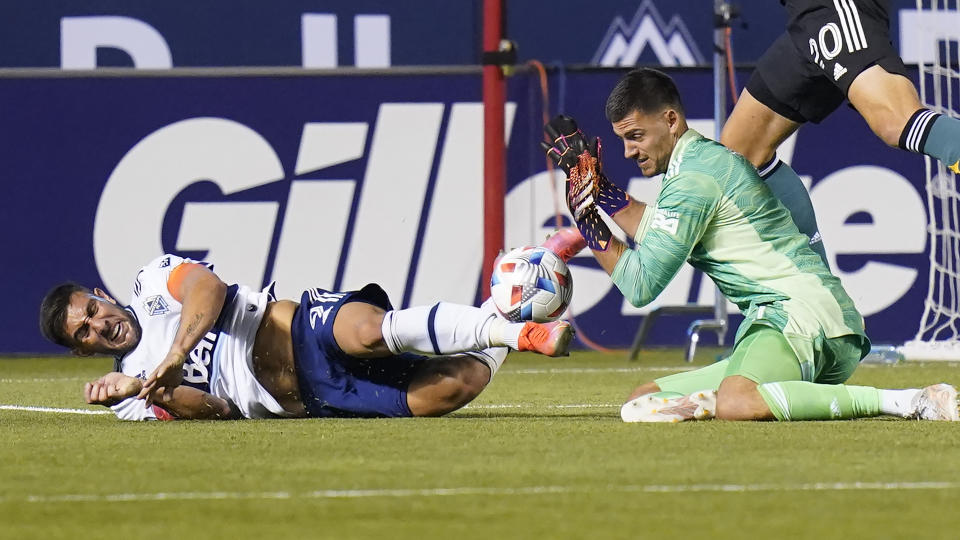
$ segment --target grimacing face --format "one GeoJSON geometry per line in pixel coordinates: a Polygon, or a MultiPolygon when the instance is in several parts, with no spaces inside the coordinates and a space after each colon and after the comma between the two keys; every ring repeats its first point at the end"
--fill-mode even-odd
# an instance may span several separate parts
{"type": "Polygon", "coordinates": [[[102,290],[94,289],[93,294],[77,291],[72,294],[67,309],[64,326],[65,333],[74,353],[80,355],[104,354],[111,355],[122,355],[134,349],[140,341],[142,329],[133,314],[120,306],[102,290]]]}
{"type": "Polygon", "coordinates": [[[674,146],[686,127],[682,117],[673,109],[668,108],[658,113],[647,114],[634,110],[618,122],[612,123],[613,131],[624,142],[624,157],[635,161],[644,176],[650,177],[666,172],[674,146]]]}

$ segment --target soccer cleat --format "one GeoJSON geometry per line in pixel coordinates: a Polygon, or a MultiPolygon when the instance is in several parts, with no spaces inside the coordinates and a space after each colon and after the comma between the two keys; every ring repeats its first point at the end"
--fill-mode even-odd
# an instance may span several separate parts
{"type": "Polygon", "coordinates": [[[576,227],[566,227],[559,230],[542,243],[540,247],[550,250],[558,256],[565,262],[567,262],[586,247],[586,241],[576,227]]]}
{"type": "Polygon", "coordinates": [[[958,406],[957,390],[951,385],[944,383],[940,383],[923,388],[913,401],[913,413],[908,417],[920,420],[949,421],[960,421],[960,410],[958,406]]]}
{"type": "Polygon", "coordinates": [[[646,394],[624,404],[621,409],[621,417],[624,422],[665,422],[674,423],[689,420],[705,420],[714,418],[716,410],[716,402],[717,392],[713,390],[703,390],[686,396],[669,398],[657,396],[657,394],[646,394]]]}
{"type": "Polygon", "coordinates": [[[517,350],[537,352],[544,355],[553,357],[562,356],[567,356],[570,342],[574,334],[572,326],[566,321],[558,320],[547,323],[526,322],[520,332],[517,350]]]}

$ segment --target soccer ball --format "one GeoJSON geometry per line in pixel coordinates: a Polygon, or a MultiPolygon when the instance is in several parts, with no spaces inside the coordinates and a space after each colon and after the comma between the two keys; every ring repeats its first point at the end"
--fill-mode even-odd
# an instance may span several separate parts
{"type": "Polygon", "coordinates": [[[510,251],[497,260],[491,279],[491,295],[498,310],[507,319],[513,322],[529,321],[540,322],[549,322],[557,319],[567,310],[572,294],[572,276],[566,263],[550,250],[539,247],[522,247],[510,251]]]}

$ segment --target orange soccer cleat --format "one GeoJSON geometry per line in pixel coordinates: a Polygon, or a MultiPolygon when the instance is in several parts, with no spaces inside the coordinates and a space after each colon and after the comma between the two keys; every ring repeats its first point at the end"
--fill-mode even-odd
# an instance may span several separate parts
{"type": "Polygon", "coordinates": [[[552,357],[567,356],[570,342],[574,334],[572,326],[566,321],[559,320],[547,323],[526,322],[521,331],[518,342],[518,351],[531,351],[552,357]]]}

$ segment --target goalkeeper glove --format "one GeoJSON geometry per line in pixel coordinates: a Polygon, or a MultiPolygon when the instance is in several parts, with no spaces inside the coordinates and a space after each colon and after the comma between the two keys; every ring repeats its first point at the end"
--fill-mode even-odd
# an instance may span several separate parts
{"type": "Polygon", "coordinates": [[[626,192],[608,180],[602,172],[600,163],[601,147],[600,140],[595,138],[588,142],[573,119],[560,114],[544,126],[544,130],[553,143],[541,142],[540,144],[550,158],[563,169],[568,179],[567,186],[568,205],[574,215],[574,207],[595,204],[611,217],[628,205],[630,200],[626,192]],[[576,186],[570,182],[571,171],[581,166],[580,157],[585,153],[592,158],[590,174],[586,174],[576,186]],[[571,204],[575,200],[577,205],[571,204]]]}
{"type": "Polygon", "coordinates": [[[568,180],[567,201],[568,208],[581,234],[586,241],[587,246],[596,251],[607,251],[612,234],[608,226],[601,216],[590,189],[583,186],[593,183],[597,173],[597,160],[587,152],[580,154],[576,165],[571,167],[568,180]]]}

